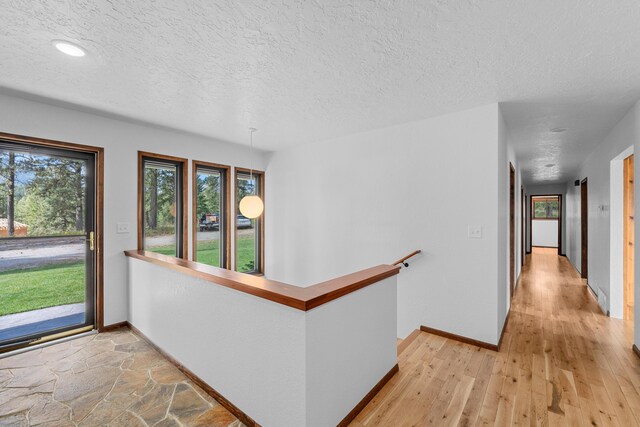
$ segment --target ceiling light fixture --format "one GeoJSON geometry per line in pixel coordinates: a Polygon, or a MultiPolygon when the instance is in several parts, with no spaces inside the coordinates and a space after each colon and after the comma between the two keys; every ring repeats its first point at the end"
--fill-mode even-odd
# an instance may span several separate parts
{"type": "Polygon", "coordinates": [[[551,128],[550,132],[555,133],[561,133],[566,131],[568,129],[560,127],[557,127],[552,129],[551,128]]]}
{"type": "Polygon", "coordinates": [[[264,204],[260,197],[255,194],[256,186],[254,182],[252,173],[253,157],[253,133],[258,129],[251,127],[249,128],[250,136],[250,182],[252,194],[243,197],[239,204],[239,209],[242,215],[250,219],[254,219],[260,216],[264,210],[264,204]]]}
{"type": "Polygon", "coordinates": [[[53,40],[52,43],[55,48],[61,52],[67,55],[74,57],[83,57],[86,55],[86,51],[81,47],[73,43],[67,41],[59,40],[53,40]]]}

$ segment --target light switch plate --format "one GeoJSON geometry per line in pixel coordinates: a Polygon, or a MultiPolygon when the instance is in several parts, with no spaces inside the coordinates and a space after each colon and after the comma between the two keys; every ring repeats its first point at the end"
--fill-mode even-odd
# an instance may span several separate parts
{"type": "Polygon", "coordinates": [[[130,230],[129,223],[123,222],[118,222],[117,225],[117,233],[120,234],[126,234],[130,232],[130,230]]]}
{"type": "Polygon", "coordinates": [[[475,226],[469,225],[468,228],[468,238],[472,239],[481,239],[482,237],[482,227],[480,226],[475,226]]]}

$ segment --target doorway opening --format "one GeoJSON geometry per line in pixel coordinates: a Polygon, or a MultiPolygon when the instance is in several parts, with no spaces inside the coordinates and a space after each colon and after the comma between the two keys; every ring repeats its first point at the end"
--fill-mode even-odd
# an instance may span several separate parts
{"type": "Polygon", "coordinates": [[[516,251],[515,240],[515,169],[510,162],[510,175],[509,208],[509,228],[510,232],[509,243],[509,261],[510,281],[509,285],[510,293],[510,298],[513,298],[515,287],[516,251]]]}
{"type": "Polygon", "coordinates": [[[587,280],[588,285],[588,179],[584,178],[581,182],[581,211],[580,215],[581,221],[581,277],[587,280]]]}
{"type": "Polygon", "coordinates": [[[539,195],[531,196],[530,222],[531,242],[531,247],[556,248],[558,255],[561,255],[562,241],[562,195],[558,194],[553,194],[549,195],[539,195]]]}
{"type": "Polygon", "coordinates": [[[0,134],[0,353],[99,328],[102,324],[102,235],[101,230],[102,190],[102,149],[4,134],[0,134]]]}
{"type": "MultiPolygon", "coordinates": [[[[627,315],[633,313],[632,309],[625,314],[627,302],[627,298],[632,297],[633,285],[627,289],[627,283],[633,283],[633,221],[629,221],[633,215],[633,162],[634,146],[629,146],[610,161],[610,188],[609,237],[610,241],[609,248],[609,280],[608,311],[610,316],[617,319],[625,319],[627,315]]],[[[631,298],[629,306],[633,304],[631,298]]]]}

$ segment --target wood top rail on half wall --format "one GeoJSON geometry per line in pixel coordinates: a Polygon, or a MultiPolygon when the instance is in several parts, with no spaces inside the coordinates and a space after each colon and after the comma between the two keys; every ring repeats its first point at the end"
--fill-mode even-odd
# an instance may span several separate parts
{"type": "Polygon", "coordinates": [[[381,265],[343,276],[308,287],[299,287],[253,275],[241,273],[169,256],[142,250],[127,250],[124,255],[161,266],[223,286],[227,287],[303,311],[307,311],[377,282],[398,274],[400,266],[381,265]]]}

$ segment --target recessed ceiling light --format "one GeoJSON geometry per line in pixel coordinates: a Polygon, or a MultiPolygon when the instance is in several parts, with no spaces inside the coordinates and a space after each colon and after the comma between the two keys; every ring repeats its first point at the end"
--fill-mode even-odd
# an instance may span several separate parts
{"type": "Polygon", "coordinates": [[[550,132],[555,133],[561,133],[566,131],[568,129],[560,127],[557,127],[552,129],[551,128],[550,132]]]}
{"type": "Polygon", "coordinates": [[[59,40],[53,40],[52,42],[53,46],[61,52],[67,55],[75,57],[82,57],[86,55],[86,51],[79,46],[73,43],[67,41],[59,40]]]}
{"type": "Polygon", "coordinates": [[[550,168],[555,166],[555,164],[551,163],[547,164],[546,163],[545,167],[550,168]]]}

